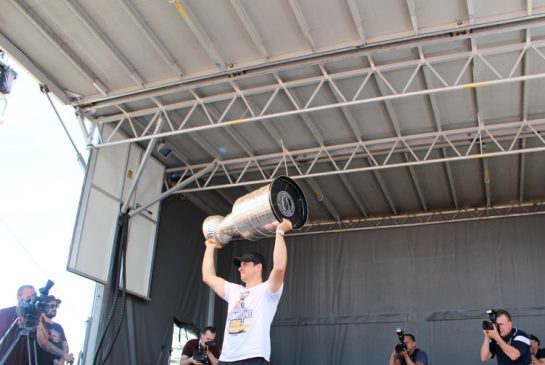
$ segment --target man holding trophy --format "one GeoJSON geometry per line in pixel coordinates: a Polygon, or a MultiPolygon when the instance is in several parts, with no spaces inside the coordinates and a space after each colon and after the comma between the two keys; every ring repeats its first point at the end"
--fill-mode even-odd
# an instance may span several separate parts
{"type": "Polygon", "coordinates": [[[238,266],[241,280],[246,286],[231,283],[217,276],[214,264],[214,251],[221,247],[213,237],[206,240],[206,248],[202,265],[203,280],[214,292],[228,303],[228,311],[222,351],[219,364],[258,365],[268,363],[271,351],[270,336],[270,327],[282,293],[284,276],[287,264],[287,250],[284,238],[284,234],[292,229],[292,223],[285,218],[277,226],[275,234],[275,243],[273,253],[273,267],[267,281],[263,282],[262,275],[266,261],[260,253],[250,252],[234,259],[234,264],[238,266]]]}
{"type": "Polygon", "coordinates": [[[270,327],[283,291],[283,283],[287,262],[287,252],[284,235],[291,230],[301,228],[307,220],[308,210],[303,192],[291,178],[281,176],[274,179],[271,183],[237,199],[233,206],[232,212],[225,217],[216,215],[208,217],[203,224],[203,232],[206,239],[206,246],[202,266],[203,281],[219,296],[228,303],[228,309],[222,351],[218,364],[257,365],[268,364],[271,352],[270,327]],[[275,237],[273,256],[273,266],[267,280],[263,282],[263,273],[266,273],[265,258],[257,252],[248,252],[233,260],[239,271],[244,286],[228,282],[217,276],[214,264],[214,251],[222,247],[237,235],[245,239],[256,240],[266,237],[275,237]]]}

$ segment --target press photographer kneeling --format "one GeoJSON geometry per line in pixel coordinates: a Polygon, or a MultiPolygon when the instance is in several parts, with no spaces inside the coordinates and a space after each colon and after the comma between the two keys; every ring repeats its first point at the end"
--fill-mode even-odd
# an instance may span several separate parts
{"type": "Polygon", "coordinates": [[[530,340],[529,336],[525,333],[517,329],[512,327],[511,315],[505,310],[488,310],[487,313],[490,317],[490,321],[483,321],[483,331],[484,337],[480,354],[481,361],[487,361],[496,356],[498,365],[528,365],[531,363],[530,340]]]}
{"type": "Polygon", "coordinates": [[[199,339],[194,339],[187,342],[183,349],[181,365],[197,364],[210,365],[216,365],[220,356],[220,347],[216,345],[215,340],[217,330],[213,327],[205,327],[200,332],[199,339]]]}
{"type": "Polygon", "coordinates": [[[427,354],[423,351],[417,348],[416,347],[416,340],[413,334],[405,333],[400,329],[395,330],[399,340],[399,343],[395,345],[390,357],[389,361],[389,365],[427,365],[428,361],[427,354]]]}

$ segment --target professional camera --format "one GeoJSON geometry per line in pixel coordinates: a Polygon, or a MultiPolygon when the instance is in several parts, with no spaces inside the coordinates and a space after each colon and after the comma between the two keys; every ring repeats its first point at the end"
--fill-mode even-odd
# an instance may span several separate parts
{"type": "Polygon", "coordinates": [[[49,279],[44,287],[39,289],[40,294],[38,297],[35,293],[30,299],[20,301],[17,308],[17,314],[23,318],[23,322],[22,327],[32,331],[35,330],[39,320],[42,313],[46,313],[48,309],[47,297],[49,296],[49,290],[54,286],[54,282],[49,279]]]}
{"type": "Polygon", "coordinates": [[[493,330],[494,328],[495,327],[499,333],[499,326],[496,322],[497,317],[497,313],[494,309],[490,309],[486,311],[486,313],[489,317],[490,321],[486,321],[486,320],[482,322],[482,326],[483,330],[493,330]]]}
{"type": "Polygon", "coordinates": [[[404,342],[404,332],[401,328],[397,328],[396,331],[395,331],[398,337],[399,342],[395,347],[395,352],[399,354],[405,351],[407,351],[407,346],[404,342]]]}
{"type": "Polygon", "coordinates": [[[193,357],[195,361],[201,362],[202,363],[206,365],[208,364],[208,353],[209,349],[217,345],[214,341],[207,341],[204,346],[202,346],[199,341],[198,347],[198,351],[194,353],[193,357]]]}

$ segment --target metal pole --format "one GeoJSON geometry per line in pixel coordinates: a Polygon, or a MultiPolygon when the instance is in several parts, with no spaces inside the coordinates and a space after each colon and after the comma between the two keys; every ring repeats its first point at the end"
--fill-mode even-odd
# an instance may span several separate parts
{"type": "Polygon", "coordinates": [[[76,152],[78,160],[83,169],[86,170],[87,166],[85,161],[83,157],[80,153],[72,138],[65,125],[57,109],[51,99],[49,95],[49,90],[46,84],[41,84],[40,87],[41,92],[45,94],[52,107],[53,108],[55,113],[63,128],[73,147],[76,152]]]}
{"type": "Polygon", "coordinates": [[[217,160],[215,160],[203,169],[185,180],[177,184],[177,185],[166,191],[151,201],[147,203],[135,210],[129,212],[129,216],[131,217],[157,202],[163,199],[178,190],[192,182],[198,179],[207,173],[211,170],[217,166],[217,160]]]}

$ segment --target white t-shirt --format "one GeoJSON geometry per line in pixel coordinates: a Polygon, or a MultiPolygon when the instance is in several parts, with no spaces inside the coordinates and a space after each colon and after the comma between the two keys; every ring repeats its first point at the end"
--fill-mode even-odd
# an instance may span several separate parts
{"type": "Polygon", "coordinates": [[[283,291],[283,284],[275,294],[270,291],[268,281],[248,289],[240,285],[225,281],[225,295],[224,300],[228,302],[228,311],[220,360],[229,362],[258,357],[262,357],[269,361],[271,351],[270,336],[270,327],[283,291]]]}

